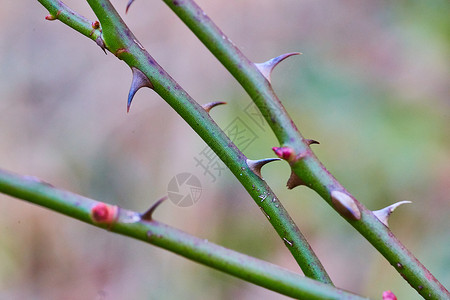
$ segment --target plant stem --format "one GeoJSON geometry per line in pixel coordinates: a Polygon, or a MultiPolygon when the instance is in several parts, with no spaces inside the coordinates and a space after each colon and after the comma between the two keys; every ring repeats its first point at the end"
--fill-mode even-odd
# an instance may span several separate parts
{"type": "Polygon", "coordinates": [[[178,254],[189,259],[274,291],[291,297],[313,299],[365,299],[361,297],[320,282],[305,277],[267,262],[236,252],[191,235],[154,220],[146,221],[141,219],[141,215],[135,212],[123,209],[58,189],[33,177],[16,175],[0,169],[0,192],[50,209],[92,225],[99,227],[152,244],[178,254]],[[114,212],[114,218],[109,218],[107,222],[102,222],[93,215],[96,207],[103,207],[114,212]]]}
{"type": "Polygon", "coordinates": [[[336,210],[372,244],[396,269],[408,283],[424,297],[437,299],[450,298],[450,294],[445,288],[406,248],[393,234],[390,230],[375,217],[371,211],[366,208],[349,193],[329,172],[322,164],[310,149],[308,142],[300,133],[276,95],[270,83],[257,68],[226,36],[213,22],[194,1],[190,0],[163,0],[193,32],[237,80],[253,100],[274,132],[282,147],[286,147],[292,151],[292,156],[288,160],[293,171],[303,183],[314,190],[336,210]],[[351,197],[361,214],[361,218],[357,221],[347,217],[345,212],[332,201],[331,194],[335,190],[351,197]]]}
{"type": "Polygon", "coordinates": [[[264,211],[270,222],[298,263],[306,276],[331,284],[331,280],[317,257],[300,231],[268,185],[249,168],[246,157],[225,134],[212,119],[209,114],[184,91],[156,62],[141,45],[125,24],[109,1],[101,0],[102,1],[87,0],[89,4],[99,19],[102,27],[101,39],[107,49],[125,62],[131,67],[137,68],[147,76],[151,82],[155,91],[166,100],[212,149],[227,166],[246,189],[260,208],[264,211]],[[267,200],[261,201],[262,197],[267,200]]]}
{"type": "Polygon", "coordinates": [[[49,11],[50,15],[45,18],[48,20],[58,20],[91,39],[95,42],[99,36],[100,36],[101,32],[99,28],[94,28],[93,23],[84,17],[80,15],[71,9],[61,1],[49,0],[38,0],[39,4],[40,3],[49,11]]]}

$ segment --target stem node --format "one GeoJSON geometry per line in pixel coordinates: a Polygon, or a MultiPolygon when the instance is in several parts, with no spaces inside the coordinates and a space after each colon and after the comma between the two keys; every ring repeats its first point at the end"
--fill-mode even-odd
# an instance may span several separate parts
{"type": "Polygon", "coordinates": [[[97,203],[91,210],[91,217],[93,222],[99,224],[104,224],[108,226],[109,229],[116,221],[118,216],[119,209],[118,206],[108,205],[104,203],[97,203]]]}

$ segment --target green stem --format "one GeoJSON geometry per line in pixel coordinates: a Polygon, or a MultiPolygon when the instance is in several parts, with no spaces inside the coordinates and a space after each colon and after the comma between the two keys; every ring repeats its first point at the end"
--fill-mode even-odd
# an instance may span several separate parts
{"type": "Polygon", "coordinates": [[[256,104],[275,134],[281,145],[292,150],[292,158],[288,160],[293,171],[303,183],[313,189],[332,206],[335,210],[343,212],[332,202],[331,195],[332,191],[340,191],[352,198],[361,213],[361,218],[356,220],[346,217],[347,221],[359,231],[396,269],[408,283],[424,297],[429,298],[450,298],[450,294],[436,278],[419,262],[393,234],[390,230],[375,217],[371,211],[366,208],[351,195],[326,169],[311,150],[308,143],[300,133],[284,108],[268,81],[251,61],[235,46],[194,1],[190,0],[163,0],[193,32],[239,82],[256,104]]]}
{"type": "Polygon", "coordinates": [[[95,41],[99,38],[101,32],[100,28],[94,28],[92,22],[77,13],[71,9],[61,1],[49,0],[37,0],[49,11],[50,15],[46,17],[49,20],[58,20],[65,24],[89,38],[95,41]]]}
{"type": "Polygon", "coordinates": [[[141,45],[125,24],[109,1],[101,1],[87,0],[89,4],[99,19],[102,26],[102,33],[101,38],[106,48],[120,59],[124,60],[129,66],[137,68],[147,76],[153,85],[153,89],[173,107],[212,149],[233,173],[268,217],[269,221],[294,257],[306,276],[331,284],[331,280],[317,257],[306,240],[285,209],[265,181],[258,177],[249,167],[245,156],[225,134],[212,119],[209,114],[184,91],[156,62],[141,45]]]}
{"type": "Polygon", "coordinates": [[[267,262],[221,247],[205,240],[197,238],[179,230],[154,220],[142,220],[140,214],[110,205],[58,189],[33,177],[16,175],[0,169],[0,192],[48,208],[92,225],[108,229],[108,230],[146,242],[178,254],[189,259],[282,294],[295,298],[312,299],[365,299],[361,297],[320,282],[305,277],[267,262]],[[112,213],[110,217],[105,214],[95,217],[95,213],[99,207],[103,208],[112,213]],[[108,220],[103,222],[101,218],[103,216],[108,220]]]}

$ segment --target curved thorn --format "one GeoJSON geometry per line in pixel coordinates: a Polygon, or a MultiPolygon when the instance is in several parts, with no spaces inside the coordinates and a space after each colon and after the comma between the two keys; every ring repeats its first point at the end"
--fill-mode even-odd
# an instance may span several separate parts
{"type": "Polygon", "coordinates": [[[305,139],[306,143],[309,145],[315,144],[319,144],[321,143],[317,141],[312,139],[305,139]]]}
{"type": "Polygon", "coordinates": [[[126,13],[127,13],[131,5],[134,1],[135,0],[129,0],[126,7],[126,13]]]}
{"type": "Polygon", "coordinates": [[[140,215],[142,221],[143,220],[150,221],[152,220],[152,216],[154,212],[164,201],[168,199],[168,196],[164,196],[153,204],[147,211],[140,215]]]}
{"type": "Polygon", "coordinates": [[[205,111],[209,113],[211,109],[219,105],[223,105],[228,103],[227,102],[217,101],[213,102],[212,102],[204,104],[202,106],[205,111]]]}
{"type": "Polygon", "coordinates": [[[305,185],[305,183],[292,171],[290,176],[288,180],[286,185],[288,189],[292,189],[296,187],[301,185],[305,185]]]}
{"type": "Polygon", "coordinates": [[[360,220],[361,218],[361,213],[354,199],[349,195],[345,193],[340,191],[335,190],[331,192],[331,199],[334,206],[339,213],[345,217],[355,220],[360,220]]]}
{"type": "Polygon", "coordinates": [[[150,81],[144,73],[138,69],[134,67],[131,67],[133,76],[131,85],[128,97],[127,106],[127,113],[128,113],[134,96],[139,89],[144,87],[153,88],[153,86],[150,81]]]}
{"type": "Polygon", "coordinates": [[[102,37],[100,35],[95,41],[98,46],[104,51],[105,55],[107,55],[105,42],[104,41],[102,37]]]}
{"type": "Polygon", "coordinates": [[[413,203],[410,201],[401,201],[396,203],[395,203],[380,210],[374,211],[373,212],[373,213],[382,223],[388,227],[389,227],[388,222],[388,220],[392,212],[399,206],[403,204],[409,203],[413,203]]]}
{"type": "Polygon", "coordinates": [[[295,55],[299,55],[302,53],[298,52],[293,52],[289,53],[283,54],[268,61],[261,63],[255,63],[255,65],[265,78],[270,82],[271,82],[271,74],[273,70],[280,62],[289,57],[295,55]]]}
{"type": "Polygon", "coordinates": [[[248,166],[256,175],[262,179],[263,179],[261,173],[261,168],[268,163],[275,161],[279,161],[281,159],[277,158],[266,158],[268,159],[254,160],[247,159],[246,162],[248,166]]]}

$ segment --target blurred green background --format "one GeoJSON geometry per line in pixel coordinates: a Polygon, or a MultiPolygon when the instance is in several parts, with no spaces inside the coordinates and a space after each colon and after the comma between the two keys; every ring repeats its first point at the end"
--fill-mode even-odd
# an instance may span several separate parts
{"type": "MultiPolygon", "coordinates": [[[[291,58],[277,67],[272,77],[273,86],[305,137],[321,141],[313,149],[334,175],[368,208],[378,209],[400,200],[411,200],[413,204],[400,207],[390,220],[391,229],[445,286],[450,287],[450,102],[449,92],[450,6],[449,1],[333,1],[203,1],[197,1],[238,47],[252,60],[260,62],[285,52],[300,51],[304,55],[291,58]]],[[[177,173],[188,172],[198,177],[202,185],[201,199],[191,207],[181,208],[168,201],[157,210],[155,218],[197,236],[296,271],[298,267],[261,212],[229,171],[223,171],[214,182],[194,161],[206,145],[163,100],[150,90],[142,90],[136,95],[130,113],[126,115],[126,102],[131,76],[129,68],[110,54],[106,55],[91,41],[58,22],[45,21],[46,10],[36,1],[5,1],[0,12],[0,167],[20,174],[36,176],[58,187],[141,212],[167,192],[167,184],[177,173]]],[[[286,299],[279,295],[196,264],[152,246],[104,231],[10,197],[0,195],[0,299],[286,299]]],[[[237,117],[250,128],[257,137],[243,152],[251,159],[275,156],[270,148],[278,145],[267,125],[260,127],[245,112],[251,101],[238,84],[162,2],[141,0],[134,3],[125,20],[153,57],[200,103],[220,100],[230,103],[213,111],[212,116],[223,129],[237,117]]],[[[262,173],[305,234],[337,286],[379,300],[384,290],[391,290],[401,299],[419,299],[418,295],[382,257],[317,195],[303,186],[290,191],[284,187],[290,171],[285,163],[272,163],[262,173]]],[[[92,20],[94,16],[85,2],[72,0],[65,3],[92,20]]],[[[127,0],[113,1],[123,16],[127,0]]]]}

